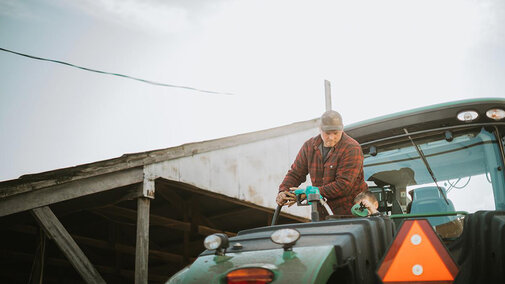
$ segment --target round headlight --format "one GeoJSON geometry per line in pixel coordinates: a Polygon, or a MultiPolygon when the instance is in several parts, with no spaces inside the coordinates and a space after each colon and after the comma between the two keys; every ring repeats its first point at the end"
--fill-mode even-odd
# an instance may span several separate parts
{"type": "Polygon", "coordinates": [[[219,249],[223,241],[222,238],[215,234],[208,236],[204,239],[204,245],[206,249],[211,250],[219,249]]]}
{"type": "Polygon", "coordinates": [[[478,114],[476,111],[472,111],[471,110],[467,111],[463,111],[459,113],[458,114],[457,116],[458,120],[466,122],[469,122],[474,120],[478,118],[479,115],[478,114]]]}
{"type": "Polygon", "coordinates": [[[492,119],[496,120],[500,120],[504,118],[505,118],[505,110],[501,109],[495,108],[494,109],[490,109],[486,112],[486,116],[492,119]]]}
{"type": "Polygon", "coordinates": [[[274,243],[286,245],[293,244],[300,238],[300,234],[297,230],[293,229],[281,229],[276,231],[271,235],[271,239],[274,243]]]}
{"type": "Polygon", "coordinates": [[[216,250],[215,254],[218,255],[224,255],[229,245],[228,235],[221,233],[217,233],[206,237],[204,240],[204,245],[206,249],[211,250],[216,250]]]}

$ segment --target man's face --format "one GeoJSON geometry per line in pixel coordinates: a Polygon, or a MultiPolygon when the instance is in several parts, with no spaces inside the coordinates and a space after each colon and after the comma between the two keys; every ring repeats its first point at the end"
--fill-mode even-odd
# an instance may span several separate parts
{"type": "Polygon", "coordinates": [[[369,202],[373,205],[373,208],[378,209],[379,203],[378,205],[378,201],[374,200],[373,201],[369,198],[368,197],[369,202]]]}
{"type": "Polygon", "coordinates": [[[336,131],[326,131],[320,130],[322,139],[325,147],[334,147],[340,140],[342,136],[342,131],[334,130],[336,131]]]}

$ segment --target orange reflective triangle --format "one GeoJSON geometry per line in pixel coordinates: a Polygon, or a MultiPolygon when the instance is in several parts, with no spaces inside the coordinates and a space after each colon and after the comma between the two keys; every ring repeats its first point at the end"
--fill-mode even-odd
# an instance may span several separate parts
{"type": "Polygon", "coordinates": [[[419,220],[405,220],[396,237],[386,255],[377,272],[379,276],[384,283],[399,282],[437,282],[452,283],[458,272],[458,268],[434,231],[427,220],[423,219],[419,220]]]}

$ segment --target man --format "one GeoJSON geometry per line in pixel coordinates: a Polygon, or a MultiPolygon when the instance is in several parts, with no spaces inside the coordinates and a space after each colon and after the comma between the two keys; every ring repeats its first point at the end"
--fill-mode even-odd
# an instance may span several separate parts
{"type": "MultiPolygon", "coordinates": [[[[364,180],[363,169],[363,154],[360,145],[353,139],[343,132],[343,125],[341,115],[335,111],[327,111],[321,116],[320,125],[320,134],[306,141],[300,150],[295,160],[280,186],[278,195],[276,199],[277,204],[281,206],[294,198],[288,191],[293,187],[297,187],[306,180],[306,175],[310,174],[312,185],[318,187],[322,196],[326,198],[328,204],[335,215],[350,215],[354,197],[359,193],[367,190],[367,185],[364,180]]],[[[322,220],[329,214],[319,205],[320,219],[322,220]]]]}
{"type": "Polygon", "coordinates": [[[373,193],[369,191],[359,193],[355,198],[353,203],[358,204],[362,203],[364,207],[368,210],[368,216],[378,216],[381,214],[378,210],[379,203],[376,197],[373,193]]]}

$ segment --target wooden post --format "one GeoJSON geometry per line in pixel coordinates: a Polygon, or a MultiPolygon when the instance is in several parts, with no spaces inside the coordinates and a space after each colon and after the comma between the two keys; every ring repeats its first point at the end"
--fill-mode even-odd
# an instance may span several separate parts
{"type": "Polygon", "coordinates": [[[135,260],[135,284],[141,284],[148,283],[148,270],[149,248],[149,235],[150,213],[150,199],[154,199],[155,191],[155,176],[145,166],[143,170],[144,174],[143,182],[140,188],[141,192],[141,197],[137,198],[137,228],[135,260]]]}
{"type": "MultiPolygon", "coordinates": [[[[189,246],[192,226],[190,224],[190,230],[184,231],[183,234],[183,257],[184,265],[187,265],[189,262],[190,253],[189,252],[189,246]]],[[[191,222],[191,204],[187,200],[185,201],[184,202],[184,210],[183,221],[187,223],[191,222]]]]}
{"type": "Polygon", "coordinates": [[[332,109],[331,96],[331,85],[329,81],[327,80],[324,81],[325,87],[325,99],[326,111],[328,111],[332,109]]]}
{"type": "Polygon", "coordinates": [[[115,270],[117,275],[120,275],[120,272],[123,265],[123,256],[119,249],[119,247],[118,243],[125,243],[121,241],[123,240],[123,239],[117,224],[115,223],[109,223],[109,247],[111,247],[114,249],[115,259],[115,270]]]}
{"type": "Polygon", "coordinates": [[[72,265],[82,277],[86,283],[106,283],[98,272],[72,238],[64,227],[59,221],[50,208],[46,206],[38,208],[32,209],[33,215],[45,232],[47,236],[55,241],[55,242],[72,265]]]}
{"type": "Polygon", "coordinates": [[[137,226],[136,249],[135,272],[135,283],[138,284],[144,283],[148,283],[148,269],[149,247],[149,224],[150,202],[150,198],[140,197],[137,200],[137,226]]]}
{"type": "Polygon", "coordinates": [[[29,283],[34,284],[42,284],[43,282],[45,259],[46,237],[44,231],[41,229],[39,229],[39,241],[40,239],[39,245],[36,251],[34,259],[34,262],[32,266],[32,271],[31,271],[29,283]]]}

